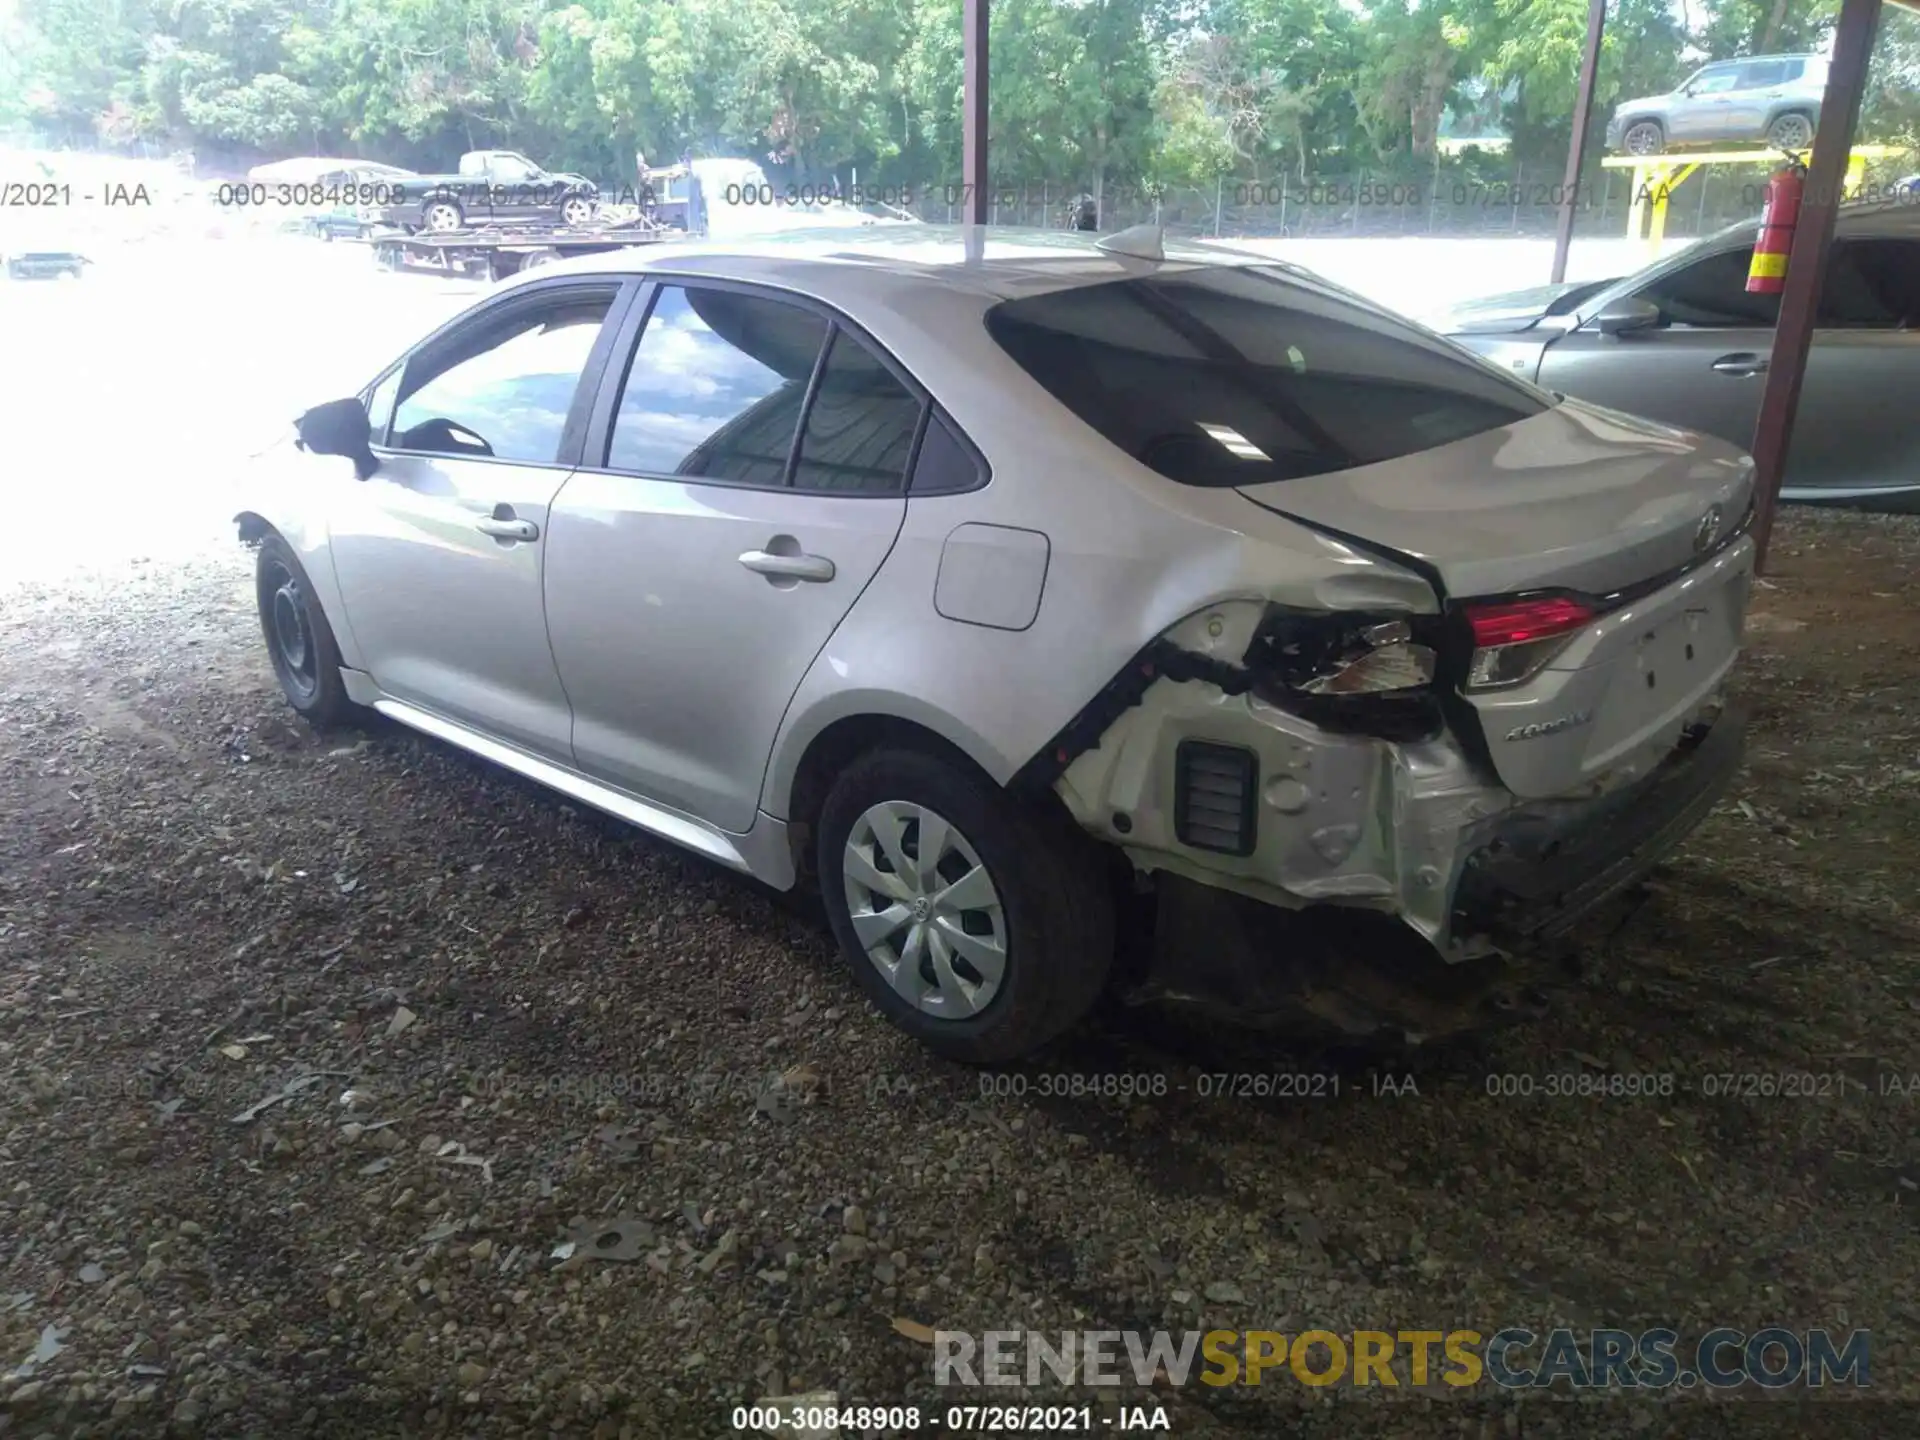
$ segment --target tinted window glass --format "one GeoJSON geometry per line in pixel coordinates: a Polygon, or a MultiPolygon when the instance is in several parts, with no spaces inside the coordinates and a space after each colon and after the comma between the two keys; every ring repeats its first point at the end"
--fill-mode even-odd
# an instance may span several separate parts
{"type": "Polygon", "coordinates": [[[659,291],[623,385],[607,462],[610,468],[777,487],[783,484],[801,406],[828,326],[821,317],[800,307],[741,292],[667,286],[659,291]]]}
{"type": "Polygon", "coordinates": [[[1920,324],[1920,241],[1878,239],[1836,242],[1821,299],[1819,324],[1832,327],[1894,329],[1920,324]]]}
{"type": "Polygon", "coordinates": [[[973,453],[958,437],[944,418],[936,413],[929,420],[916,461],[910,488],[914,495],[953,493],[973,488],[984,480],[983,468],[973,453]]]}
{"type": "Polygon", "coordinates": [[[1548,408],[1545,397],[1408,323],[1263,267],[1218,266],[1163,278],[1111,282],[1002,303],[988,314],[989,331],[1023,368],[1090,426],[1135,459],[1181,483],[1209,486],[1256,484],[1333,471],[1400,457],[1521,420],[1548,408]]]}
{"type": "Polygon", "coordinates": [[[1660,307],[1664,323],[1699,327],[1770,328],[1778,317],[1779,295],[1749,294],[1745,289],[1752,251],[1750,246],[1713,255],[1691,263],[1643,288],[1638,295],[1660,307]]]}
{"type": "Polygon", "coordinates": [[[396,448],[541,463],[555,463],[566,420],[582,373],[613,298],[612,292],[585,295],[575,292],[511,309],[459,332],[408,365],[406,386],[394,415],[392,443],[396,448]]]}
{"type": "Polygon", "coordinates": [[[837,330],[815,395],[807,415],[793,486],[803,489],[861,492],[896,492],[901,490],[921,409],[920,403],[868,349],[844,330],[837,330]]]}
{"type": "Polygon", "coordinates": [[[1752,62],[1740,68],[1740,88],[1764,88],[1782,83],[1786,77],[1786,64],[1782,60],[1752,62]]]}

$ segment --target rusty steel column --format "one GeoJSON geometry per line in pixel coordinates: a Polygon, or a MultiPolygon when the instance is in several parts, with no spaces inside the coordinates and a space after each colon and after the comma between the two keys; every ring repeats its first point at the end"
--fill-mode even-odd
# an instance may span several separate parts
{"type": "Polygon", "coordinates": [[[1551,283],[1560,284],[1565,278],[1577,206],[1578,188],[1591,115],[1593,96],[1605,22],[1607,0],[1591,0],[1587,33],[1577,91],[1563,192],[1557,223],[1551,283]]]}
{"type": "Polygon", "coordinates": [[[963,203],[962,224],[985,225],[989,219],[988,138],[989,84],[988,41],[989,0],[963,0],[963,203]]]}
{"type": "Polygon", "coordinates": [[[1783,481],[1841,193],[1858,118],[1882,0],[1842,0],[1827,83],[1790,253],[1751,452],[1756,463],[1756,511],[1753,528],[1757,571],[1764,571],[1778,496],[1783,481]]]}

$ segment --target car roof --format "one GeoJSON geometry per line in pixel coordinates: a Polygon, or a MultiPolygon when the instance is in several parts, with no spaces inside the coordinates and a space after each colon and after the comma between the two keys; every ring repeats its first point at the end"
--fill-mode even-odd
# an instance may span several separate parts
{"type": "Polygon", "coordinates": [[[1097,235],[1074,231],[902,223],[867,227],[806,229],[768,235],[667,242],[586,256],[535,270],[532,275],[669,273],[768,282],[832,300],[877,282],[900,282],[1001,300],[1097,283],[1223,265],[1259,265],[1287,271],[1309,284],[1325,284],[1299,267],[1245,251],[1171,239],[1163,240],[1164,260],[1152,261],[1099,249],[1097,235]]]}
{"type": "MultiPolygon", "coordinates": [[[[1920,206],[1908,200],[1894,198],[1885,200],[1843,204],[1836,210],[1835,235],[1848,238],[1920,238],[1920,206]]],[[[1758,216],[1737,222],[1707,236],[1701,243],[1708,245],[1749,235],[1758,229],[1758,216]]]]}

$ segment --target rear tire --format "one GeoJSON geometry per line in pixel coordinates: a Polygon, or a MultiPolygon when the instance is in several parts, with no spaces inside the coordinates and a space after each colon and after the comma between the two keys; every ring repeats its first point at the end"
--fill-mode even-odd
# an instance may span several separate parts
{"type": "Polygon", "coordinates": [[[1766,135],[1767,142],[1776,149],[1799,152],[1809,148],[1813,140],[1814,126],[1810,117],[1802,112],[1788,112],[1775,118],[1768,128],[1766,135]]]}
{"type": "Polygon", "coordinates": [[[340,672],[341,658],[334,635],[305,572],[293,550],[279,534],[270,532],[261,540],[256,561],[256,596],[270,661],[288,703],[317,729],[330,728],[349,718],[357,708],[349,698],[340,672]]]}
{"type": "Polygon", "coordinates": [[[1021,804],[992,783],[934,755],[912,750],[882,750],[858,758],[835,780],[818,822],[817,868],[828,917],[856,979],[882,1013],[931,1051],[971,1065],[1005,1062],[1028,1054],[1074,1025],[1092,1008],[1107,983],[1114,950],[1114,914],[1106,870],[1096,844],[1069,824],[1021,804]],[[923,845],[938,845],[923,864],[923,845]]]}

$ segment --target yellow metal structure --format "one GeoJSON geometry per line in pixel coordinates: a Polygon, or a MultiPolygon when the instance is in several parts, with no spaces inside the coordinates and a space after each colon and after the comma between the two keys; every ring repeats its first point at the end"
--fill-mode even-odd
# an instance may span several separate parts
{"type": "MultiPolygon", "coordinates": [[[[1614,156],[1602,160],[1603,168],[1632,170],[1632,184],[1626,237],[1645,240],[1650,249],[1657,248],[1664,237],[1668,203],[1674,190],[1704,165],[1763,167],[1770,172],[1785,159],[1777,152],[1754,149],[1735,151],[1686,152],[1648,156],[1614,156]]],[[[1851,197],[1860,191],[1868,162],[1905,154],[1904,147],[1881,145],[1858,145],[1849,151],[1843,197],[1851,197]]]]}

